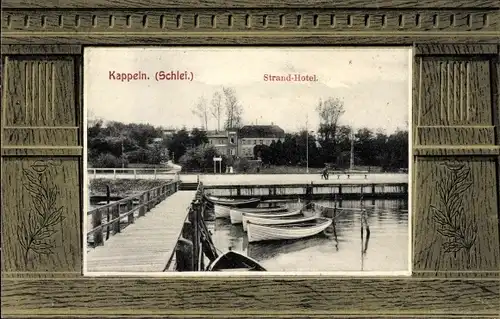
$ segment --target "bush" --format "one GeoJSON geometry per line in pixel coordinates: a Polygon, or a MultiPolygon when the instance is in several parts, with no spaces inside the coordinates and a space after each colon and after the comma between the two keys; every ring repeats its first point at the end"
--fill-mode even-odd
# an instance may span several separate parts
{"type": "Polygon", "coordinates": [[[139,148],[139,149],[129,152],[126,153],[126,157],[129,161],[131,163],[142,163],[147,162],[148,158],[148,154],[147,150],[143,148],[139,148]]]}
{"type": "Polygon", "coordinates": [[[124,167],[128,167],[128,163],[127,161],[117,157],[109,153],[104,153],[99,155],[95,158],[90,160],[89,161],[93,168],[94,167],[99,168],[121,168],[122,166],[122,162],[124,167]]]}
{"type": "MultiPolygon", "coordinates": [[[[198,147],[190,149],[179,159],[179,163],[182,167],[182,171],[189,172],[213,172],[214,163],[213,161],[213,157],[221,157],[215,148],[211,147],[198,146],[198,147]]],[[[223,173],[226,168],[226,157],[222,155],[222,161],[221,166],[223,173]]],[[[217,173],[219,170],[219,165],[217,162],[217,173]]]]}
{"type": "Polygon", "coordinates": [[[237,158],[234,163],[234,167],[237,173],[245,173],[249,171],[250,167],[250,162],[245,158],[237,158]]]}

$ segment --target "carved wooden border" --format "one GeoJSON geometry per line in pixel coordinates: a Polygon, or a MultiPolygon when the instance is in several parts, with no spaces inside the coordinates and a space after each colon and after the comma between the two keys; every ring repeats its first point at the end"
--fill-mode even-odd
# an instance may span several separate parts
{"type": "Polygon", "coordinates": [[[344,0],[332,2],[323,0],[297,1],[214,1],[74,0],[9,0],[3,2],[2,21],[2,146],[2,313],[8,317],[49,317],[53,316],[104,317],[256,317],[269,316],[302,318],[307,317],[444,317],[451,314],[497,317],[500,304],[499,210],[500,150],[499,82],[500,74],[500,3],[491,0],[389,1],[344,0]],[[413,90],[414,186],[414,270],[412,278],[363,278],[315,277],[150,279],[122,278],[85,278],[81,276],[81,231],[79,226],[82,195],[82,52],[85,45],[413,45],[415,54],[413,90]],[[38,211],[28,209],[37,189],[35,184],[57,195],[52,210],[39,213],[47,217],[18,228],[18,221],[38,211]],[[45,228],[44,238],[52,242],[29,247],[13,239],[31,227],[45,228]],[[23,92],[48,92],[54,88],[55,99],[47,93],[46,104],[27,99],[23,92]],[[43,82],[19,68],[28,66],[51,80],[43,82]],[[53,117],[43,116],[47,104],[53,107],[53,117]],[[22,118],[16,112],[24,106],[30,117],[22,118]],[[456,194],[453,203],[443,196],[446,192],[456,194]],[[442,192],[427,190],[432,185],[442,192]],[[104,299],[100,294],[104,291],[110,291],[104,299]],[[65,232],[63,238],[60,229],[72,229],[65,232]]]}

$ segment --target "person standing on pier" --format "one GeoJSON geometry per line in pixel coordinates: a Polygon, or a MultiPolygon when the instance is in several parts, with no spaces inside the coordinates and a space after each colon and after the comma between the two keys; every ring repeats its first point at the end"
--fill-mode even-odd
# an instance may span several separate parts
{"type": "Polygon", "coordinates": [[[328,167],[326,164],[324,168],[322,171],[322,179],[325,178],[323,179],[328,180],[328,167]]]}

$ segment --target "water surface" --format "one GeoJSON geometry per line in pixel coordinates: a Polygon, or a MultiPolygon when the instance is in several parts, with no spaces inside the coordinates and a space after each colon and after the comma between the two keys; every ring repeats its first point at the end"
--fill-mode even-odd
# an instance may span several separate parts
{"type": "MultiPolygon", "coordinates": [[[[369,200],[362,202],[365,207],[375,208],[369,210],[367,219],[370,231],[369,239],[365,230],[361,236],[361,226],[360,213],[356,211],[345,211],[337,217],[336,228],[337,238],[329,238],[322,234],[308,238],[295,240],[248,243],[246,235],[241,224],[233,225],[226,219],[218,219],[213,222],[206,222],[213,233],[213,240],[216,247],[222,251],[230,249],[240,252],[257,260],[269,271],[304,272],[361,271],[407,271],[409,262],[408,204],[407,200],[369,200]]],[[[341,207],[360,208],[360,201],[342,201],[341,207]]],[[[325,206],[333,207],[334,203],[330,201],[314,201],[325,206]]],[[[298,207],[298,203],[286,203],[290,209],[298,207]]]]}

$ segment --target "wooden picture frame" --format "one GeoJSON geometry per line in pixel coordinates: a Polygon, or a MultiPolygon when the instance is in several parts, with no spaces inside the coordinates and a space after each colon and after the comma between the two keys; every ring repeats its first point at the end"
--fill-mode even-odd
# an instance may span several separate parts
{"type": "Polygon", "coordinates": [[[500,113],[499,109],[500,47],[500,3],[492,0],[386,1],[346,0],[327,2],[319,0],[299,1],[216,1],[75,0],[5,0],[2,13],[2,119],[1,123],[2,317],[177,317],[220,318],[273,316],[291,318],[318,317],[421,317],[474,316],[498,318],[500,309],[500,113]],[[131,277],[91,278],[82,276],[82,247],[81,240],[83,146],[82,67],[84,46],[239,45],[413,46],[413,121],[411,125],[413,140],[413,276],[380,278],[318,277],[135,278],[131,277]],[[43,187],[57,195],[53,201],[62,213],[55,221],[57,230],[50,234],[51,242],[36,251],[26,244],[27,222],[35,173],[46,174],[43,187]],[[434,215],[440,209],[461,220],[443,230],[434,215]],[[436,190],[445,186],[458,200],[453,204],[441,202],[436,190]]]}

